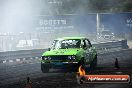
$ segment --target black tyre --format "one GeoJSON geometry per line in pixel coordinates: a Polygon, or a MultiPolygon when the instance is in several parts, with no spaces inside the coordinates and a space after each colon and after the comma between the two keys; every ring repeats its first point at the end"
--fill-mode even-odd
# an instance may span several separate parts
{"type": "Polygon", "coordinates": [[[86,78],[83,76],[76,75],[77,83],[80,85],[85,83],[86,82],[86,78]]]}
{"type": "Polygon", "coordinates": [[[48,73],[50,68],[49,67],[48,65],[44,64],[41,63],[41,71],[44,73],[48,73]]]}
{"type": "Polygon", "coordinates": [[[97,55],[96,55],[93,61],[92,61],[90,65],[90,69],[95,69],[97,66],[97,55]]]}
{"type": "Polygon", "coordinates": [[[96,55],[93,62],[94,62],[94,68],[98,67],[97,66],[97,55],[96,55]]]}
{"type": "Polygon", "coordinates": [[[85,62],[83,57],[79,62],[77,68],[77,72],[80,65],[81,66],[82,64],[82,68],[85,69],[85,62]]]}
{"type": "Polygon", "coordinates": [[[94,63],[92,61],[90,64],[90,70],[94,69],[94,63]]]}

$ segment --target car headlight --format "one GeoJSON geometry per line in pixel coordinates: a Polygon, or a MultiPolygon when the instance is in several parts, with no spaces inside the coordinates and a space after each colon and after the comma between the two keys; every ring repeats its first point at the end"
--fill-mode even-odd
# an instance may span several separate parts
{"type": "Polygon", "coordinates": [[[68,56],[68,59],[71,60],[75,60],[77,58],[74,56],[68,56]]]}
{"type": "Polygon", "coordinates": [[[51,57],[48,57],[48,60],[51,60],[51,57]]]}
{"type": "Polygon", "coordinates": [[[48,57],[43,56],[42,59],[43,60],[51,60],[51,57],[48,56],[48,57]]]}

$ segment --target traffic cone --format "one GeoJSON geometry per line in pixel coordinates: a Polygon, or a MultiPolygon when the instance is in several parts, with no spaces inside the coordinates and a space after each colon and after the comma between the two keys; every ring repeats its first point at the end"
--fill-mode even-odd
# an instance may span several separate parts
{"type": "Polygon", "coordinates": [[[26,87],[24,88],[32,88],[30,77],[27,77],[26,87]]]}
{"type": "Polygon", "coordinates": [[[119,59],[115,58],[115,69],[117,69],[117,71],[120,67],[119,66],[118,60],[119,59]]]}

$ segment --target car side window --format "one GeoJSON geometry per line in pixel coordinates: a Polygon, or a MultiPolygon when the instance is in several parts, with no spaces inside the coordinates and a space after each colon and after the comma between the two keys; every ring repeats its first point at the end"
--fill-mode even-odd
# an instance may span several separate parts
{"type": "Polygon", "coordinates": [[[92,46],[89,40],[86,39],[85,41],[86,45],[88,48],[92,47],[92,46]]]}
{"type": "Polygon", "coordinates": [[[86,42],[87,41],[83,40],[83,48],[87,47],[86,46],[86,42]]]}

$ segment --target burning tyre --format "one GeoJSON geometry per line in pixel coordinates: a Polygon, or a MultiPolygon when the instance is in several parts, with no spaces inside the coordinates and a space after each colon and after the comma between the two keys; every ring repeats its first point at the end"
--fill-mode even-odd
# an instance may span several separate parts
{"type": "Polygon", "coordinates": [[[79,84],[84,84],[86,81],[85,76],[84,78],[85,73],[86,75],[85,70],[82,66],[81,64],[78,69],[78,72],[76,76],[77,82],[79,84]]]}

